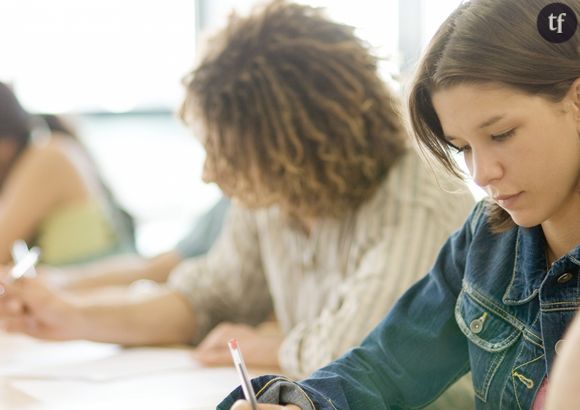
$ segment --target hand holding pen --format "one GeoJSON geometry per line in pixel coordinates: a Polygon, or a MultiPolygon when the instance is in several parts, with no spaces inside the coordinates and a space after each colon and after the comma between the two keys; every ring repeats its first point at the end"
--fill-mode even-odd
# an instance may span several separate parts
{"type": "Polygon", "coordinates": [[[280,409],[295,410],[302,410],[298,407],[293,405],[284,406],[268,404],[258,404],[254,391],[252,387],[248,372],[243,359],[238,343],[236,339],[233,339],[228,342],[228,346],[236,369],[240,378],[242,389],[246,400],[242,400],[238,401],[232,406],[231,410],[276,410],[280,409]]]}
{"type": "Polygon", "coordinates": [[[42,339],[63,340],[82,338],[83,323],[72,301],[44,282],[41,277],[36,277],[36,272],[34,268],[40,253],[38,248],[28,249],[25,243],[15,244],[12,249],[13,258],[15,262],[14,266],[0,274],[0,325],[6,332],[22,333],[42,339]]]}
{"type": "Polygon", "coordinates": [[[24,241],[18,240],[13,243],[11,252],[14,263],[14,265],[10,271],[8,278],[8,282],[13,282],[25,277],[35,277],[37,274],[35,268],[35,266],[38,261],[40,254],[40,249],[36,247],[29,249],[24,241]]]}
{"type": "Polygon", "coordinates": [[[248,400],[251,406],[251,410],[257,410],[258,406],[257,400],[243,359],[242,354],[239,348],[238,343],[236,339],[233,339],[228,342],[228,346],[237,372],[240,378],[241,384],[246,400],[248,400]]]}

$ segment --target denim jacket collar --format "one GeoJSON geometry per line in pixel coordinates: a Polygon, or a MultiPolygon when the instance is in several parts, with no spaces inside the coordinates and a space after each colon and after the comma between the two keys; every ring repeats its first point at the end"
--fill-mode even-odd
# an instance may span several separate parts
{"type": "MultiPolygon", "coordinates": [[[[503,302],[508,305],[520,305],[528,302],[535,297],[545,276],[547,269],[547,261],[545,253],[546,243],[542,228],[539,225],[531,228],[518,227],[517,237],[515,250],[514,267],[510,284],[509,284],[503,297],[503,302]]],[[[580,266],[580,244],[563,258],[568,258],[575,264],[580,266]]]]}
{"type": "Polygon", "coordinates": [[[503,297],[503,302],[508,305],[518,305],[529,302],[538,292],[546,272],[545,239],[542,228],[539,225],[531,228],[518,227],[515,250],[514,267],[512,275],[512,279],[503,297]]]}

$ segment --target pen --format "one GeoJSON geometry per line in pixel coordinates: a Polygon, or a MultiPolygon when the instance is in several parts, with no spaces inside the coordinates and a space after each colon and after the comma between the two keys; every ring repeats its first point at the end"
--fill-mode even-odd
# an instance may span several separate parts
{"type": "Polygon", "coordinates": [[[27,254],[29,249],[25,241],[20,239],[14,241],[11,250],[11,254],[14,264],[15,264],[27,254]]]}
{"type": "Polygon", "coordinates": [[[37,262],[39,258],[40,251],[36,246],[26,252],[15,264],[10,271],[10,277],[12,281],[15,281],[26,275],[32,277],[36,275],[36,271],[34,267],[37,262]]]}
{"type": "Polygon", "coordinates": [[[241,380],[241,384],[244,394],[245,398],[249,401],[251,405],[253,410],[257,410],[257,400],[249,378],[248,374],[238,343],[236,339],[233,339],[228,342],[228,346],[230,350],[235,367],[241,380]]]}

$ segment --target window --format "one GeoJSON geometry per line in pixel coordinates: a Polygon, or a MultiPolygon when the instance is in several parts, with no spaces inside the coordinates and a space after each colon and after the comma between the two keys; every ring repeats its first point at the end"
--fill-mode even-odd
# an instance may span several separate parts
{"type": "Polygon", "coordinates": [[[0,54],[2,58],[0,78],[12,82],[22,101],[30,110],[55,112],[82,111],[102,111],[119,112],[148,109],[173,110],[181,96],[180,79],[194,62],[196,46],[195,23],[195,2],[191,0],[166,0],[162,1],[116,0],[83,1],[71,0],[19,0],[0,2],[0,54]]]}

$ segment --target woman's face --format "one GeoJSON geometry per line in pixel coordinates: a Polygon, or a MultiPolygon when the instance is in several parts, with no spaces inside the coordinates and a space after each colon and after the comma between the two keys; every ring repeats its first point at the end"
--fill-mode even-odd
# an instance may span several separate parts
{"type": "Polygon", "coordinates": [[[451,144],[462,152],[468,169],[475,183],[484,189],[501,207],[507,211],[518,225],[528,227],[537,225],[549,220],[556,222],[577,218],[580,207],[580,102],[580,79],[561,102],[554,103],[542,97],[529,95],[506,86],[495,84],[471,85],[459,85],[435,92],[432,97],[434,107],[442,125],[444,134],[451,144]]]}

